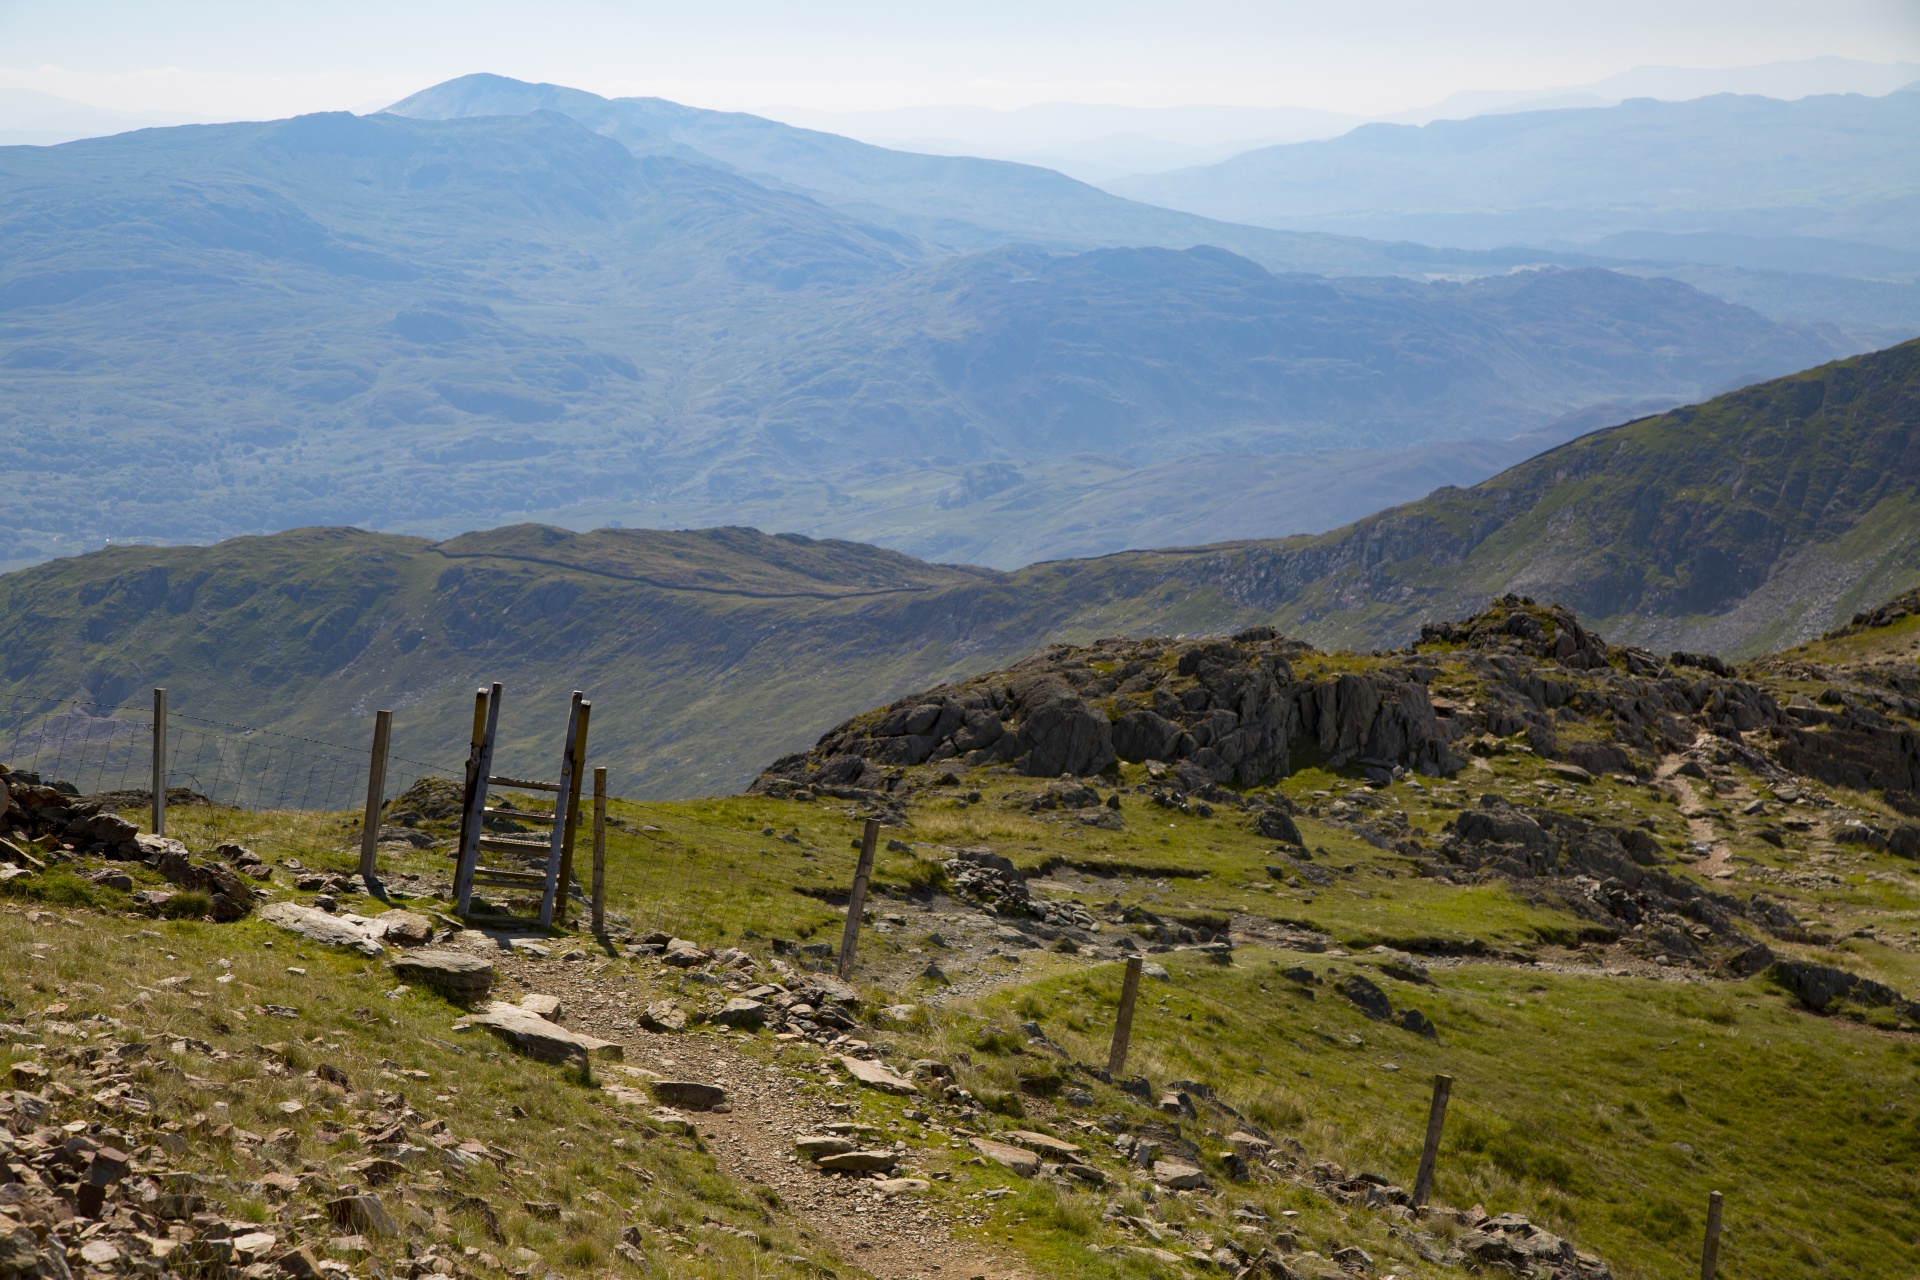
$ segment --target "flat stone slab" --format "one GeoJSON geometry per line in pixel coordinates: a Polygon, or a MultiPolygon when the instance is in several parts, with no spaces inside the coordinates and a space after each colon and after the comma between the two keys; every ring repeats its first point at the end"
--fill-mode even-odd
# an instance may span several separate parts
{"type": "Polygon", "coordinates": [[[905,1177],[883,1179],[874,1184],[884,1195],[910,1194],[924,1192],[930,1189],[930,1183],[923,1179],[905,1177]]]}
{"type": "Polygon", "coordinates": [[[422,949],[405,953],[390,962],[390,967],[397,977],[427,985],[453,996],[471,997],[485,994],[491,987],[496,976],[492,963],[476,955],[444,949],[422,949]]]}
{"type": "Polygon", "coordinates": [[[269,904],[258,913],[261,919],[317,942],[352,949],[372,958],[385,954],[381,941],[385,931],[384,926],[376,928],[375,920],[350,913],[331,914],[303,904],[288,901],[269,904]]]}
{"type": "Polygon", "coordinates": [[[860,1173],[889,1172],[895,1167],[898,1157],[890,1151],[856,1150],[823,1157],[817,1163],[820,1168],[827,1171],[860,1173]]]}
{"type": "Polygon", "coordinates": [[[863,1085],[889,1093],[905,1096],[916,1095],[917,1091],[912,1082],[900,1076],[882,1063],[842,1055],[840,1061],[847,1071],[863,1085]]]}
{"type": "Polygon", "coordinates": [[[857,1150],[859,1144],[847,1138],[827,1135],[805,1136],[795,1140],[795,1150],[810,1159],[818,1159],[828,1156],[843,1154],[857,1150]]]}
{"type": "Polygon", "coordinates": [[[485,1027],[520,1051],[540,1060],[552,1062],[568,1062],[587,1056],[615,1059],[623,1057],[622,1047],[618,1044],[564,1028],[518,1006],[495,1001],[471,1021],[485,1027]]]}
{"type": "Polygon", "coordinates": [[[1013,1146],[981,1138],[973,1138],[970,1144],[982,1156],[1004,1166],[1023,1177],[1031,1177],[1039,1172],[1041,1161],[1037,1154],[1022,1147],[1013,1146]]]}
{"type": "Polygon", "coordinates": [[[723,1088],[705,1083],[686,1081],[655,1081],[649,1087],[655,1099],[664,1105],[691,1110],[709,1110],[727,1103],[727,1094],[723,1088]]]}
{"type": "Polygon", "coordinates": [[[1070,1162],[1078,1162],[1083,1150],[1080,1146],[1045,1134],[1032,1131],[1014,1130],[1006,1134],[1017,1144],[1032,1150],[1046,1158],[1070,1162]]]}

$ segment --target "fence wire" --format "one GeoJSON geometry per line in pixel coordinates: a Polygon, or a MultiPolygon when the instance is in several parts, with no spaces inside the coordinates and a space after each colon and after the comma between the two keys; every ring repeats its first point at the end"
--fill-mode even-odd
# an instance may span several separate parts
{"type": "MultiPolygon", "coordinates": [[[[249,809],[347,810],[364,804],[371,750],[273,730],[206,719],[169,710],[167,720],[165,778],[169,791],[182,787],[214,803],[249,809]]],[[[0,721],[9,727],[0,759],[13,769],[80,795],[151,795],[154,727],[151,706],[45,698],[5,702],[0,721]]],[[[397,795],[422,776],[462,778],[461,770],[388,754],[386,795],[397,795]]]]}

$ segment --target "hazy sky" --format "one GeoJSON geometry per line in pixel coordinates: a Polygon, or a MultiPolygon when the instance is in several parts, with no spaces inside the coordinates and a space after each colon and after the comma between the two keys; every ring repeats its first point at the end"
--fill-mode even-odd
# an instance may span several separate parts
{"type": "Polygon", "coordinates": [[[1829,54],[1878,62],[1920,58],[1920,0],[1607,0],[1604,4],[1538,0],[1322,0],[1318,3],[1199,0],[1139,4],[1120,0],[969,0],[965,3],[739,0],[644,2],[457,0],[0,0],[0,85],[41,90],[107,107],[193,112],[220,119],[275,117],[314,109],[369,109],[451,76],[483,70],[614,94],[653,93],[702,106],[747,109],[787,106],[834,110],[954,103],[1009,107],[1054,100],[1158,106],[1198,103],[1311,106],[1372,115],[1428,104],[1460,88],[1541,88],[1588,82],[1641,63],[1720,68],[1829,54]]]}

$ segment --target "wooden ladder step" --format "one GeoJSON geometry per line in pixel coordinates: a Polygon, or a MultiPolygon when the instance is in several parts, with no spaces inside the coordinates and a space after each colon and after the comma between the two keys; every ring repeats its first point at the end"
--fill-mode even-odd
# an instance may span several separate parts
{"type": "Polygon", "coordinates": [[[501,886],[518,887],[523,886],[544,888],[547,879],[544,873],[516,871],[482,867],[474,869],[473,883],[501,886]]]}
{"type": "Polygon", "coordinates": [[[488,817],[500,817],[512,820],[539,823],[550,825],[554,822],[556,816],[553,812],[529,811],[514,809],[489,808],[483,808],[483,814],[488,817]]]}
{"type": "Polygon", "coordinates": [[[518,840],[506,837],[494,836],[481,836],[478,841],[479,847],[484,850],[509,853],[520,853],[545,857],[550,853],[551,845],[549,840],[518,840]]]}
{"type": "Polygon", "coordinates": [[[525,926],[536,929],[541,928],[539,918],[495,913],[469,912],[464,921],[469,925],[525,926]]]}
{"type": "Polygon", "coordinates": [[[561,791],[561,784],[520,779],[504,776],[489,776],[488,784],[518,789],[557,792],[561,791]]]}

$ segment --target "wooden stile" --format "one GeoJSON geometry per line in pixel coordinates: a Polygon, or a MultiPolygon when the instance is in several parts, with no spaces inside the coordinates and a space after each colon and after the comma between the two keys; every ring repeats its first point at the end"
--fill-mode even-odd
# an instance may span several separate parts
{"type": "Polygon", "coordinates": [[[562,753],[560,782],[546,782],[492,774],[493,747],[498,729],[502,685],[496,684],[477,693],[456,877],[456,914],[470,923],[549,928],[555,921],[557,906],[563,913],[578,820],[590,704],[578,690],[572,695],[562,753]],[[471,894],[475,885],[521,890],[541,890],[541,906],[537,916],[527,917],[473,911],[471,894]],[[488,789],[493,786],[554,793],[557,802],[552,813],[522,809],[513,801],[493,808],[486,804],[488,789]],[[534,840],[484,832],[484,823],[490,817],[549,826],[548,835],[534,840]],[[544,857],[545,871],[519,866],[482,866],[479,861],[481,851],[506,853],[528,858],[544,857]]]}

